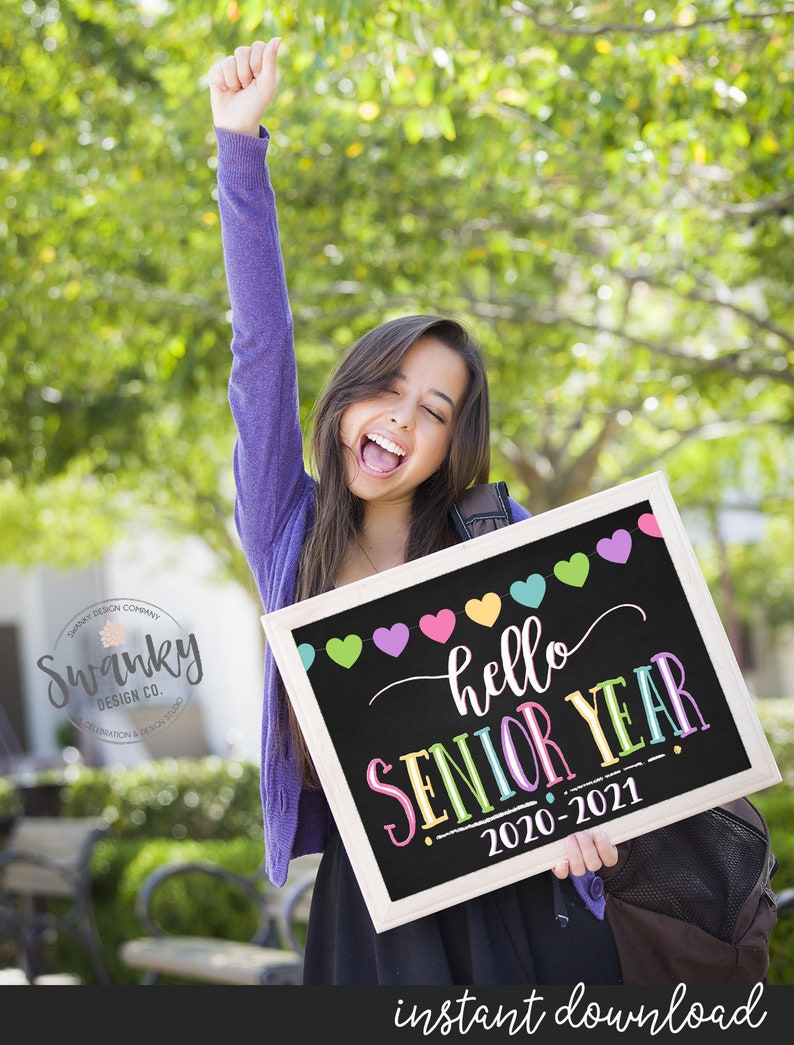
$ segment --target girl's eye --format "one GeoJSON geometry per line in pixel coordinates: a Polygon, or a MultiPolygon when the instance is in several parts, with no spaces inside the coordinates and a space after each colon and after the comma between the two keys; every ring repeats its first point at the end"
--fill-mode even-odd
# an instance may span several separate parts
{"type": "Polygon", "coordinates": [[[446,420],[445,417],[429,407],[425,407],[426,411],[437,421],[442,424],[446,424],[446,420]]]}

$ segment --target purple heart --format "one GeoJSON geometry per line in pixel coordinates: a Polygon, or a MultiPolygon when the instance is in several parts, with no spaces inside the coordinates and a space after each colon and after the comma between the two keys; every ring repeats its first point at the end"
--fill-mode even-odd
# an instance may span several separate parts
{"type": "Polygon", "coordinates": [[[598,541],[596,549],[601,558],[611,562],[623,564],[628,560],[633,542],[630,533],[624,529],[617,529],[610,538],[603,538],[598,541]]]}
{"type": "Polygon", "coordinates": [[[375,644],[380,650],[394,657],[398,657],[404,649],[409,639],[409,628],[403,623],[396,623],[390,628],[380,627],[375,630],[372,637],[375,644]]]}

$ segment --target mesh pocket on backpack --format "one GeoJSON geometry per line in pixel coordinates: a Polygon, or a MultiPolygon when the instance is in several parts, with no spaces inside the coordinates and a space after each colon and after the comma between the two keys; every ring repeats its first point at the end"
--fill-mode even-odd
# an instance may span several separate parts
{"type": "Polygon", "coordinates": [[[722,809],[714,809],[633,839],[630,858],[624,868],[608,880],[608,893],[627,903],[689,922],[720,940],[731,942],[739,913],[763,872],[766,858],[767,844],[765,837],[751,826],[722,809]]]}

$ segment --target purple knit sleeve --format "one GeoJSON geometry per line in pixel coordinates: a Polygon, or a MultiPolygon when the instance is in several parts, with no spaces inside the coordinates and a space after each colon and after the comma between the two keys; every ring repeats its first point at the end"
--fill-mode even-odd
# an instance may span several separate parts
{"type": "Polygon", "coordinates": [[[266,163],[269,134],[261,128],[259,139],[215,128],[218,148],[218,197],[226,274],[231,306],[233,360],[229,384],[229,401],[238,432],[233,459],[236,487],[235,520],[248,562],[260,582],[268,575],[267,556],[276,554],[290,517],[305,495],[309,479],[304,470],[292,321],[280,244],[274,193],[266,163]]]}
{"type": "Polygon", "coordinates": [[[571,881],[578,894],[592,914],[599,920],[603,920],[605,915],[605,893],[602,879],[592,871],[586,871],[580,876],[571,875],[571,881]]]}

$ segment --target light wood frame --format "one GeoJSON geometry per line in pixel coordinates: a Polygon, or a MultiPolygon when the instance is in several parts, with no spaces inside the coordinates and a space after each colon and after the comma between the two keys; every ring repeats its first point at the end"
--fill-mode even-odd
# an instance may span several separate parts
{"type": "MultiPolygon", "coordinates": [[[[633,531],[634,542],[658,540],[665,547],[680,585],[681,620],[690,612],[699,632],[698,650],[708,660],[720,687],[725,713],[735,726],[749,762],[710,782],[635,809],[628,808],[600,818],[615,843],[775,784],[781,779],[746,685],[662,472],[657,472],[377,575],[263,616],[262,623],[317,768],[326,795],[376,929],[378,933],[551,867],[564,852],[564,843],[556,834],[553,841],[535,845],[460,874],[452,866],[446,879],[396,898],[386,884],[382,862],[377,859],[338,751],[338,736],[331,735],[316,692],[318,685],[307,662],[312,655],[294,635],[308,624],[327,626],[329,635],[334,634],[334,618],[341,613],[360,612],[362,641],[369,642],[383,601],[431,580],[441,605],[451,577],[465,582],[468,570],[490,571],[504,555],[523,548],[530,556],[543,551],[545,539],[574,532],[581,524],[597,522],[607,542],[619,539],[611,524],[616,513],[637,507],[649,532],[633,531]]],[[[368,681],[356,707],[372,706],[372,681],[368,681]]],[[[653,576],[643,579],[650,598],[660,598],[653,576]]],[[[356,672],[350,669],[346,700],[356,689],[356,672]]],[[[395,711],[394,730],[400,730],[400,710],[395,711]]],[[[383,655],[384,663],[398,663],[398,657],[383,655]]],[[[510,812],[491,816],[492,824],[510,812]]],[[[596,563],[594,549],[585,553],[596,563]]],[[[326,655],[318,646],[315,657],[326,655]]]]}

